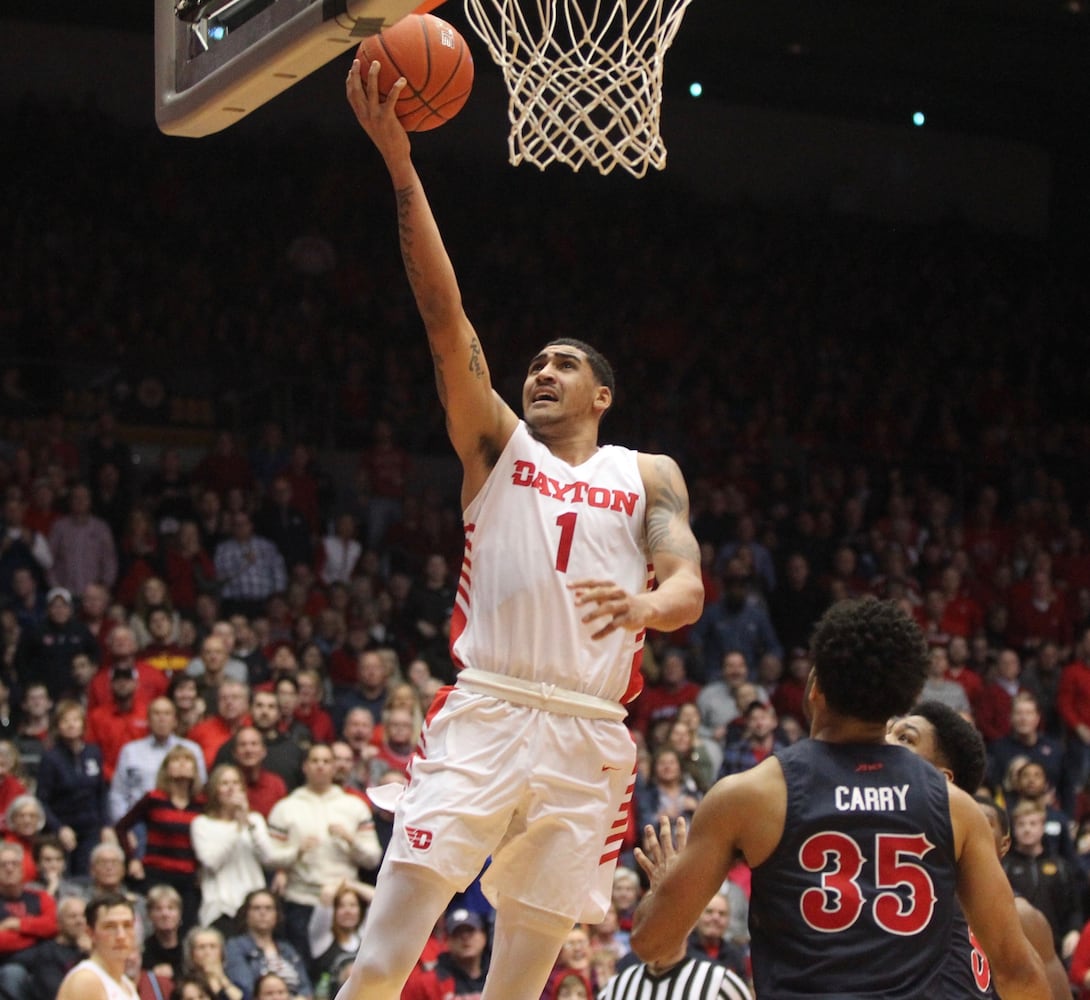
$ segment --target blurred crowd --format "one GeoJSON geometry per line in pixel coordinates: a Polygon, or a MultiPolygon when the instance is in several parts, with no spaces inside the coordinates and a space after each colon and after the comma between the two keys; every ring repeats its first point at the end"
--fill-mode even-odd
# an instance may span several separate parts
{"type": "MultiPolygon", "coordinates": [[[[417,470],[448,449],[426,349],[398,259],[392,197],[364,149],[316,133],[278,138],[274,170],[264,143],[215,139],[193,145],[121,127],[94,113],[26,104],[8,116],[10,184],[0,205],[6,265],[0,278],[0,620],[3,650],[0,671],[0,997],[48,996],[86,943],[80,908],[93,893],[122,886],[140,902],[142,996],[250,1000],[267,974],[295,997],[330,996],[354,952],[397,794],[434,692],[454,677],[446,640],[463,545],[456,482],[422,486],[417,470]]],[[[989,749],[987,791],[1016,816],[1008,873],[1034,888],[1077,985],[1090,969],[1090,935],[1082,934],[1090,866],[1090,520],[1087,286],[1060,249],[949,225],[916,231],[851,217],[721,204],[669,184],[500,173],[469,185],[419,156],[500,390],[516,399],[525,360],[553,332],[575,333],[600,345],[618,370],[619,397],[603,428],[606,439],[676,456],[687,476],[705,576],[706,612],[694,627],[646,640],[644,692],[629,708],[642,761],[614,908],[601,926],[574,929],[546,995],[587,996],[626,961],[631,914],[642,887],[631,853],[641,824],[691,814],[707,787],[803,735],[808,633],[830,602],[862,593],[900,602],[921,624],[933,652],[926,697],[945,701],[976,721],[989,749]]],[[[455,901],[405,994],[420,997],[448,980],[455,995],[472,995],[486,969],[490,908],[474,887],[455,901]]],[[[746,975],[748,871],[738,865],[693,932],[692,949],[746,975]]]]}

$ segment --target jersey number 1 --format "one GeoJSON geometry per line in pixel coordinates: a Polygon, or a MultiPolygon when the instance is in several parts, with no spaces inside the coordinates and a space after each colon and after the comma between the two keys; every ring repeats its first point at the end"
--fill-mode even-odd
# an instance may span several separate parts
{"type": "Polygon", "coordinates": [[[558,547],[555,565],[558,572],[566,573],[575,529],[575,524],[578,516],[577,512],[568,512],[556,517],[556,523],[561,529],[560,539],[558,547]]]}

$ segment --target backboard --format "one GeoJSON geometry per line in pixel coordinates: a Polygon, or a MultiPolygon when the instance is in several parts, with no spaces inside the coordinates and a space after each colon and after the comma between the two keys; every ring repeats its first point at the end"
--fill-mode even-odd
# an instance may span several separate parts
{"type": "Polygon", "coordinates": [[[324,64],[358,44],[363,36],[375,34],[414,11],[424,12],[439,6],[442,0],[172,0],[155,0],[156,122],[163,133],[194,137],[211,134],[230,126],[324,64]]]}

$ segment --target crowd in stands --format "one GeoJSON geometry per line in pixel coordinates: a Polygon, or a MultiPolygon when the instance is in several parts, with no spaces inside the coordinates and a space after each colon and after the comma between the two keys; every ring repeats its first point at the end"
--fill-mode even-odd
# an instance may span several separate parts
{"type": "MultiPolygon", "coordinates": [[[[309,135],[283,139],[278,174],[255,180],[247,146],[185,147],[93,117],[27,106],[7,124],[49,149],[81,140],[81,172],[13,141],[0,289],[0,488],[3,498],[0,550],[0,998],[47,997],[87,946],[81,908],[93,893],[122,887],[139,902],[142,996],[250,1000],[267,996],[330,997],[353,954],[391,822],[387,799],[365,790],[403,781],[429,703],[453,672],[446,641],[462,550],[456,489],[414,489],[413,462],[447,448],[427,352],[401,274],[392,224],[378,230],[372,201],[386,191],[359,153],[309,135]],[[283,379],[295,380],[291,419],[232,424],[240,396],[283,379]],[[205,432],[203,455],[191,462],[166,433],[174,423],[205,432]],[[149,376],[172,396],[203,400],[204,428],[143,384],[149,376]],[[323,458],[327,444],[353,450],[351,475],[335,477],[323,458]],[[136,435],[151,443],[162,442],[153,469],[134,461],[136,435]],[[192,178],[217,177],[212,200],[192,178]]],[[[584,179],[601,203],[572,202],[573,180],[543,180],[556,212],[519,198],[522,180],[498,176],[488,194],[507,214],[486,220],[476,191],[439,176],[432,190],[496,377],[519,379],[526,357],[558,328],[599,342],[619,370],[619,399],[604,428],[608,439],[677,456],[687,476],[705,576],[706,612],[692,628],[646,639],[644,692],[629,708],[642,763],[613,909],[599,926],[574,929],[546,995],[588,996],[628,961],[627,932],[641,888],[631,853],[641,823],[691,814],[709,785],[803,736],[808,632],[833,600],[867,594],[900,602],[921,624],[933,652],[926,697],[949,703],[976,721],[989,747],[988,792],[1011,810],[1015,844],[1006,866],[1012,880],[1047,916],[1078,988],[1090,978],[1090,791],[1090,479],[1090,414],[1085,410],[1088,291],[1052,249],[964,229],[901,231],[861,220],[713,205],[652,178],[638,193],[584,179]]],[[[472,890],[448,911],[405,996],[472,995],[487,967],[488,905],[472,890]]],[[[739,864],[692,934],[691,950],[745,974],[748,871],[739,864]]]]}

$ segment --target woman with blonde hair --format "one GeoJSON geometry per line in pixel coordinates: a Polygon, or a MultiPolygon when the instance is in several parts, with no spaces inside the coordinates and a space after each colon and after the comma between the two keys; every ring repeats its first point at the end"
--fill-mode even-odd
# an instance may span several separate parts
{"type": "Polygon", "coordinates": [[[191,838],[191,824],[202,812],[196,801],[201,788],[197,758],[187,746],[178,745],[168,751],[158,770],[155,788],[144,795],[115,825],[116,833],[128,859],[128,873],[130,878],[148,885],[169,884],[181,895],[183,903],[183,927],[191,927],[196,922],[200,901],[200,890],[197,881],[198,864],[191,838]],[[142,857],[137,855],[136,840],[130,834],[136,825],[143,823],[146,830],[146,845],[142,857]]]}
{"type": "Polygon", "coordinates": [[[21,794],[10,802],[4,812],[4,826],[1,840],[18,844],[23,848],[23,876],[25,882],[33,882],[37,877],[38,873],[33,851],[35,840],[45,826],[46,818],[44,809],[39,801],[32,794],[21,794]]]}
{"type": "Polygon", "coordinates": [[[212,1000],[243,1000],[244,992],[241,987],[230,979],[225,970],[225,942],[223,934],[214,928],[194,927],[186,935],[183,947],[183,980],[195,979],[206,984],[212,1000]]]}
{"type": "Polygon", "coordinates": [[[199,913],[200,924],[226,932],[233,929],[235,917],[245,898],[252,891],[266,886],[266,877],[262,866],[270,861],[273,849],[264,817],[249,807],[244,779],[237,766],[225,764],[215,767],[206,786],[207,798],[204,814],[194,819],[191,829],[193,848],[200,864],[199,875],[202,901],[199,913]]]}

